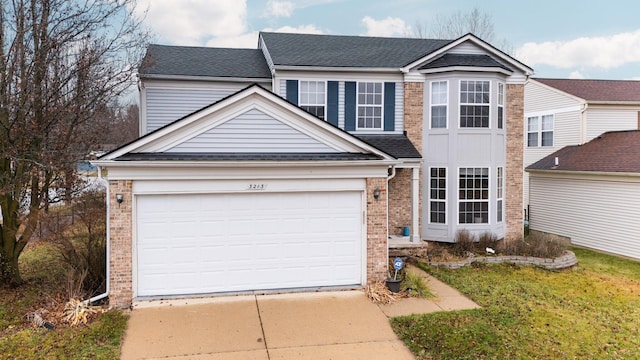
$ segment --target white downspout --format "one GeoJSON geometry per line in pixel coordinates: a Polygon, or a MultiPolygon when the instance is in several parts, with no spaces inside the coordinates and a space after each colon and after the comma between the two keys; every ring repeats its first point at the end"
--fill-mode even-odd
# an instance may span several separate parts
{"type": "MultiPolygon", "coordinates": [[[[389,213],[388,215],[389,207],[389,181],[395,177],[396,175],[396,168],[395,166],[391,166],[392,174],[387,177],[386,184],[386,223],[387,241],[389,238],[389,213]]],[[[388,245],[387,248],[388,250],[388,245]]]]}
{"type": "Polygon", "coordinates": [[[580,137],[581,135],[580,141],[580,145],[584,144],[586,142],[587,134],[587,114],[586,112],[588,108],[588,104],[589,103],[585,102],[583,104],[583,108],[581,112],[581,132],[580,137]]]}
{"type": "Polygon", "coordinates": [[[109,184],[107,180],[102,177],[102,169],[98,165],[97,169],[98,173],[98,180],[105,186],[106,190],[106,283],[105,292],[101,294],[95,296],[87,300],[83,301],[83,303],[88,304],[105,298],[109,295],[110,285],[110,222],[109,218],[110,210],[109,184]]]}

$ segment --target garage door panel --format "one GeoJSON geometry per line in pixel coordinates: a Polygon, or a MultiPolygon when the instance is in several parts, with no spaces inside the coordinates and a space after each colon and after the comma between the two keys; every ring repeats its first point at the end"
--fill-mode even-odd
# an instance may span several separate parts
{"type": "Polygon", "coordinates": [[[275,193],[138,196],[137,201],[137,296],[172,295],[220,292],[359,284],[361,280],[362,258],[361,192],[321,192],[317,193],[275,193]]]}

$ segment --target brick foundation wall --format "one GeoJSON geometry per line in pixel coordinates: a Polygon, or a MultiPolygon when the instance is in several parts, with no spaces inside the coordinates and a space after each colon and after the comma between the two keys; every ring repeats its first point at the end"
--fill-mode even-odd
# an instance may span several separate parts
{"type": "Polygon", "coordinates": [[[133,294],[132,289],[132,181],[128,180],[122,180],[118,181],[109,181],[110,201],[110,257],[109,261],[110,271],[110,282],[109,303],[111,307],[120,308],[126,308],[131,306],[133,294]],[[116,194],[123,194],[123,200],[119,205],[116,200],[116,194]]]}
{"type": "Polygon", "coordinates": [[[389,181],[389,235],[402,235],[402,226],[411,226],[411,185],[412,169],[396,169],[396,176],[389,181]]]}
{"type": "Polygon", "coordinates": [[[506,169],[505,174],[506,178],[505,193],[505,221],[506,219],[505,239],[510,240],[523,236],[523,211],[524,207],[523,196],[523,178],[524,174],[523,165],[524,129],[523,117],[524,101],[524,85],[518,84],[507,84],[506,105],[506,135],[507,139],[506,150],[506,169]]]}
{"type": "Polygon", "coordinates": [[[367,226],[367,284],[371,284],[385,279],[387,275],[388,262],[387,249],[386,208],[387,210],[386,197],[384,193],[386,185],[386,178],[366,178],[367,226]],[[373,192],[377,188],[382,191],[378,200],[373,199],[373,192]]]}

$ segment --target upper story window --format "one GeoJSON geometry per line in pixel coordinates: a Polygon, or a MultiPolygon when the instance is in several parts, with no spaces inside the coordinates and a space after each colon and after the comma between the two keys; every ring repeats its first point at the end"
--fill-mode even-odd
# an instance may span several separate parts
{"type": "Polygon", "coordinates": [[[299,106],[309,112],[321,119],[325,119],[325,108],[326,100],[325,81],[300,81],[299,88],[299,106]]]}
{"type": "Polygon", "coordinates": [[[357,85],[357,129],[382,129],[383,123],[383,83],[367,82],[359,82],[357,85]]]}
{"type": "Polygon", "coordinates": [[[504,104],[505,100],[504,89],[504,84],[499,82],[497,86],[498,90],[498,97],[497,101],[498,105],[497,111],[498,111],[497,121],[497,125],[498,129],[503,129],[504,125],[504,104]]]}
{"type": "Polygon", "coordinates": [[[489,128],[490,99],[490,81],[470,81],[464,80],[460,82],[460,128],[489,128]]]}
{"type": "Polygon", "coordinates": [[[527,117],[527,146],[530,147],[549,146],[553,146],[553,137],[554,119],[553,115],[544,115],[540,116],[527,117]]]}
{"type": "Polygon", "coordinates": [[[435,81],[431,83],[431,106],[430,110],[431,118],[431,128],[446,128],[447,126],[448,83],[447,81],[435,81]]]}

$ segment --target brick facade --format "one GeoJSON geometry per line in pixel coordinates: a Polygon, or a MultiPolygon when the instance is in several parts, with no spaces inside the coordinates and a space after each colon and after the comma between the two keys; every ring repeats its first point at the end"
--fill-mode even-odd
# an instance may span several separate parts
{"type": "Polygon", "coordinates": [[[110,212],[109,216],[110,226],[110,257],[109,261],[110,271],[110,278],[109,301],[111,307],[120,308],[125,308],[130,307],[133,295],[132,286],[132,194],[132,181],[128,180],[109,181],[110,199],[109,197],[110,212]],[[120,204],[116,201],[116,194],[123,194],[123,200],[120,204]]]}
{"type": "Polygon", "coordinates": [[[367,226],[367,284],[369,284],[384,280],[387,276],[388,265],[387,244],[387,230],[386,217],[387,206],[385,193],[386,189],[386,178],[366,178],[367,226]],[[381,189],[381,195],[377,200],[373,198],[373,193],[376,188],[381,189]]]}
{"type": "Polygon", "coordinates": [[[389,181],[389,235],[402,235],[402,226],[411,226],[412,205],[411,192],[412,169],[408,168],[406,169],[396,169],[396,176],[389,181]]]}
{"type": "Polygon", "coordinates": [[[524,209],[523,194],[523,162],[524,140],[524,84],[507,84],[506,91],[506,135],[507,139],[506,148],[506,154],[505,217],[506,223],[505,236],[505,240],[510,240],[523,236],[523,213],[524,209]]]}
{"type": "Polygon", "coordinates": [[[422,147],[423,132],[424,96],[424,82],[404,82],[404,129],[409,139],[420,153],[423,154],[422,147]]]}

